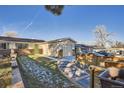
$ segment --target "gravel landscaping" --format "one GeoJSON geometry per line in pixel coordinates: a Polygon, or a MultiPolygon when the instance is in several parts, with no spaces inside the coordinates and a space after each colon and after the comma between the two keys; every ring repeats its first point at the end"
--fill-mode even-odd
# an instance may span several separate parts
{"type": "Polygon", "coordinates": [[[24,82],[25,87],[38,87],[53,88],[62,88],[77,87],[76,85],[75,85],[71,82],[58,71],[57,68],[56,63],[54,62],[50,64],[49,62],[46,62],[43,60],[42,59],[43,63],[41,61],[40,63],[26,56],[20,56],[17,58],[21,72],[22,77],[24,82]]]}

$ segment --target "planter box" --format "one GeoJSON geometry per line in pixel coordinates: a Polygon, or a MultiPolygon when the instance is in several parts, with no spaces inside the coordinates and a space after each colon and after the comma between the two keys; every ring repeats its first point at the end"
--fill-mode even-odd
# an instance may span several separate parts
{"type": "Polygon", "coordinates": [[[102,89],[103,88],[124,88],[124,69],[122,69],[119,71],[119,75],[116,80],[111,80],[110,78],[110,74],[109,76],[108,70],[106,70],[99,75],[98,77],[100,80],[102,89]]]}

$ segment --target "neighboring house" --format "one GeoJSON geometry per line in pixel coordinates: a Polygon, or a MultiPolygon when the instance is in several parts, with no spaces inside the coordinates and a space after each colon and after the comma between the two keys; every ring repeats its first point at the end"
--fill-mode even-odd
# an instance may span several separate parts
{"type": "Polygon", "coordinates": [[[60,38],[62,39],[58,39],[44,42],[39,46],[42,47],[43,47],[44,51],[44,55],[47,56],[62,57],[66,56],[70,56],[74,55],[74,52],[76,41],[75,41],[70,38],[60,38]]]}
{"type": "Polygon", "coordinates": [[[76,53],[79,54],[91,52],[93,51],[93,46],[86,45],[82,44],[76,44],[76,53]]]}
{"type": "Polygon", "coordinates": [[[28,49],[33,53],[36,53],[40,51],[40,48],[37,47],[43,42],[46,42],[44,40],[30,39],[22,38],[8,37],[0,36],[0,50],[13,50],[11,49],[15,50],[27,48],[28,49]]]}
{"type": "Polygon", "coordinates": [[[70,38],[65,38],[59,39],[48,41],[34,39],[18,38],[12,37],[8,37],[0,36],[0,50],[6,50],[8,49],[13,50],[11,49],[15,50],[22,49],[26,48],[27,49],[33,54],[41,54],[43,56],[49,56],[60,57],[69,56],[74,54],[73,52],[75,47],[76,41],[75,41],[70,38]]]}
{"type": "Polygon", "coordinates": [[[112,53],[116,56],[124,56],[124,48],[110,48],[106,50],[111,53],[112,53]]]}
{"type": "Polygon", "coordinates": [[[106,48],[101,48],[95,47],[94,46],[93,51],[98,52],[103,51],[107,51],[106,48]]]}
{"type": "Polygon", "coordinates": [[[103,52],[111,53],[116,56],[124,56],[124,48],[94,48],[93,51],[98,52],[102,51],[103,52]]]}

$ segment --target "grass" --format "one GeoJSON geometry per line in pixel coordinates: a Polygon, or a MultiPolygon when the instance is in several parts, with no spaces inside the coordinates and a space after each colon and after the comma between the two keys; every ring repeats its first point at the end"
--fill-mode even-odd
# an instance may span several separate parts
{"type": "Polygon", "coordinates": [[[0,61],[0,87],[2,88],[9,87],[11,84],[12,76],[12,72],[11,65],[8,59],[2,59],[4,60],[0,61]]]}

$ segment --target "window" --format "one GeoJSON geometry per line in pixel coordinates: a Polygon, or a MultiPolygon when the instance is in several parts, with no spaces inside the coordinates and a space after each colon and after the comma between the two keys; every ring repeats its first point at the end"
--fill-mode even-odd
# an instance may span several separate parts
{"type": "Polygon", "coordinates": [[[0,43],[0,49],[6,49],[6,43],[0,43]]]}
{"type": "Polygon", "coordinates": [[[19,49],[23,49],[28,47],[28,44],[18,43],[16,43],[16,48],[19,49]]]}

